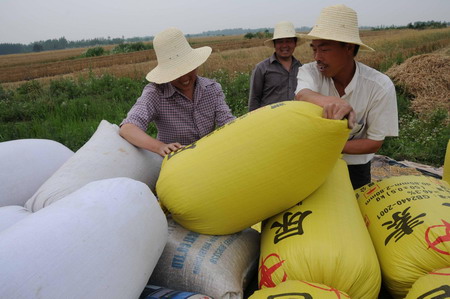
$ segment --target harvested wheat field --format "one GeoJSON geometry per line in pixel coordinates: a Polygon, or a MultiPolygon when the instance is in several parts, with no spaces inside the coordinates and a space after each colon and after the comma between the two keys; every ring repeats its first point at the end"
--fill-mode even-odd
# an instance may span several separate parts
{"type": "Polygon", "coordinates": [[[437,108],[441,108],[450,111],[450,56],[444,51],[439,51],[439,53],[427,54],[414,56],[408,59],[400,65],[396,65],[390,68],[386,73],[397,85],[403,87],[406,92],[414,97],[411,108],[420,115],[426,114],[428,111],[432,111],[437,108]]]}

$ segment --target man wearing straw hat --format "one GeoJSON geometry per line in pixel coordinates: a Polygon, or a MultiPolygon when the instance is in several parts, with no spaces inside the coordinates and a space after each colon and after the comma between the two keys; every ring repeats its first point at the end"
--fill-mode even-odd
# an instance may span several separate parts
{"type": "Polygon", "coordinates": [[[144,89],[142,93],[121,124],[120,135],[136,146],[159,154],[163,156],[184,146],[192,143],[211,132],[218,126],[222,126],[235,118],[225,101],[225,96],[219,83],[197,75],[197,68],[205,62],[213,50],[209,47],[204,47],[192,49],[181,31],[175,28],[169,28],[156,35],[153,42],[157,58],[158,65],[146,75],[146,79],[151,82],[144,89]],[[158,134],[156,139],[145,133],[150,122],[154,122],[158,130],[158,134]]]}
{"type": "Polygon", "coordinates": [[[299,69],[296,99],[311,102],[324,107],[324,117],[334,119],[348,118],[349,126],[352,130],[343,151],[343,157],[347,162],[352,183],[355,190],[371,181],[370,167],[373,156],[381,147],[386,136],[398,136],[398,123],[397,104],[395,88],[389,77],[355,60],[359,49],[375,51],[360,40],[356,11],[344,5],[334,5],[323,9],[315,25],[309,34],[301,36],[305,39],[310,40],[315,62],[306,64],[299,69]]]}
{"type": "Polygon", "coordinates": [[[265,41],[264,45],[275,50],[272,56],[258,63],[252,73],[250,85],[250,92],[248,106],[250,111],[254,110],[263,106],[275,103],[281,101],[290,100],[294,99],[297,80],[297,72],[301,64],[293,55],[294,50],[300,42],[299,34],[296,33],[292,22],[283,21],[276,24],[273,38],[265,41]]]}

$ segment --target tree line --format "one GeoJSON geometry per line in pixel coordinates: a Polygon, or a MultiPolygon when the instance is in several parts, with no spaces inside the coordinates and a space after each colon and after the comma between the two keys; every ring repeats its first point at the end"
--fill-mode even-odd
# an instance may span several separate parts
{"type": "MultiPolygon", "coordinates": [[[[154,36],[126,38],[126,40],[123,36],[120,38],[104,38],[84,39],[76,41],[69,41],[64,37],[57,39],[50,39],[43,41],[39,41],[28,44],[12,43],[0,43],[0,55],[25,53],[64,49],[69,48],[80,48],[107,45],[112,45],[121,44],[129,42],[138,42],[151,41],[154,36]]],[[[207,31],[197,34],[187,34],[188,37],[201,36],[239,35],[244,33],[246,38],[265,38],[270,37],[273,32],[273,28],[266,28],[250,29],[237,28],[233,29],[230,29],[207,31]]],[[[450,22],[426,21],[417,21],[419,22],[410,23],[405,26],[395,26],[393,25],[388,27],[384,26],[374,27],[361,27],[361,29],[383,30],[390,29],[415,29],[444,28],[450,25],[450,22]]],[[[295,29],[300,32],[306,32],[311,30],[311,28],[303,26],[295,29]]]]}
{"type": "Polygon", "coordinates": [[[50,39],[43,41],[39,41],[28,44],[12,43],[0,43],[0,55],[13,54],[36,52],[46,51],[53,50],[59,50],[69,48],[80,48],[104,45],[111,45],[122,44],[128,42],[139,42],[148,41],[153,39],[153,37],[150,36],[146,37],[137,37],[129,38],[125,39],[124,37],[120,38],[103,38],[85,39],[77,41],[69,41],[64,37],[57,39],[50,39]]]}
{"type": "Polygon", "coordinates": [[[377,30],[396,29],[414,29],[418,30],[429,29],[434,29],[445,28],[449,26],[450,22],[443,22],[435,21],[431,20],[433,21],[418,21],[413,23],[409,23],[405,26],[396,26],[392,25],[387,27],[384,26],[374,27],[373,30],[377,30]]]}

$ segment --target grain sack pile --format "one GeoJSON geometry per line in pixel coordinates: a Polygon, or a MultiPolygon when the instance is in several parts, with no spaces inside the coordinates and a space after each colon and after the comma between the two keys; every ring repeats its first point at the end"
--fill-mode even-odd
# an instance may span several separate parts
{"type": "Polygon", "coordinates": [[[450,226],[450,185],[444,181],[425,176],[398,176],[371,183],[356,190],[357,200],[377,253],[381,268],[384,282],[392,295],[396,298],[404,298],[414,283],[421,277],[435,270],[450,266],[450,244],[449,240],[450,226]]]}
{"type": "Polygon", "coordinates": [[[346,120],[331,120],[322,118],[322,108],[306,102],[288,101],[264,107],[249,113],[217,130],[194,143],[168,156],[164,159],[156,189],[162,204],[171,212],[173,219],[186,228],[204,234],[230,234],[238,232],[280,212],[289,208],[305,198],[323,183],[340,155],[349,133],[346,120]]]}
{"type": "Polygon", "coordinates": [[[374,248],[360,212],[349,177],[345,161],[339,159],[325,183],[299,204],[267,220],[262,230],[261,243],[261,253],[259,271],[259,288],[272,288],[285,281],[292,280],[299,280],[323,284],[346,293],[352,298],[377,298],[380,289],[381,279],[380,268],[374,248]]]}
{"type": "Polygon", "coordinates": [[[162,252],[167,240],[167,221],[148,185],[133,179],[121,177],[107,180],[102,178],[114,176],[129,175],[146,180],[153,177],[154,169],[139,170],[153,159],[145,153],[140,153],[131,145],[121,143],[115,126],[103,122],[93,138],[75,154],[68,148],[54,141],[38,139],[15,140],[0,143],[0,168],[4,170],[0,176],[0,298],[62,298],[66,297],[89,298],[137,298],[142,291],[162,252]],[[42,204],[34,213],[23,205],[32,197],[42,204]],[[116,170],[126,160],[128,167],[116,170]]]}
{"type": "Polygon", "coordinates": [[[167,239],[167,222],[154,196],[145,184],[128,178],[116,178],[90,183],[51,205],[27,216],[13,225],[0,232],[0,298],[7,298],[138,298],[144,287],[162,252],[167,239]]]}

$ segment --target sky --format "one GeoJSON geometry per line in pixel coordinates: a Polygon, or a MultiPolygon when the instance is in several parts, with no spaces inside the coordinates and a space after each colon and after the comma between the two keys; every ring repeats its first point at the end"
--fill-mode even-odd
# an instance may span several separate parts
{"type": "Polygon", "coordinates": [[[125,38],[153,36],[169,27],[177,27],[185,34],[194,34],[212,30],[239,28],[272,28],[280,21],[290,21],[298,28],[304,26],[312,27],[323,7],[338,4],[344,4],[354,9],[358,14],[359,26],[400,26],[419,21],[450,21],[450,0],[336,0],[332,1],[326,0],[190,0],[0,0],[0,43],[17,43],[28,44],[33,42],[64,37],[69,41],[98,38],[125,38]]]}

